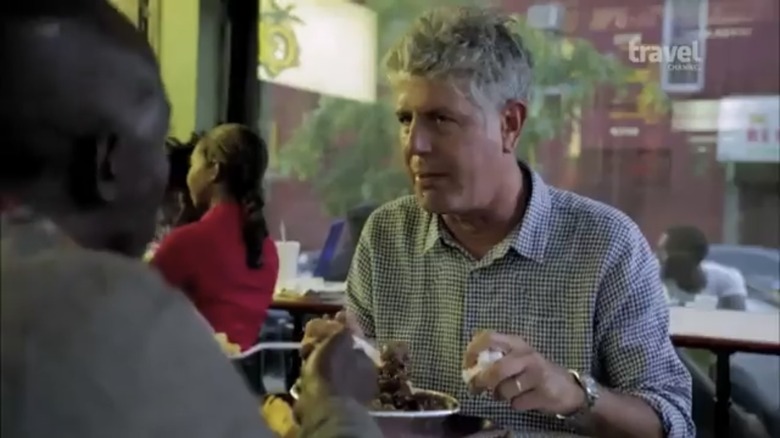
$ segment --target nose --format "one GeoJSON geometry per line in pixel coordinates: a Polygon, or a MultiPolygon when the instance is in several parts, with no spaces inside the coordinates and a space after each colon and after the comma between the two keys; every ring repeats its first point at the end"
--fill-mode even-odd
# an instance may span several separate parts
{"type": "Polygon", "coordinates": [[[421,123],[419,123],[417,118],[415,118],[410,125],[406,137],[406,148],[414,155],[429,153],[431,149],[431,147],[429,135],[421,123]]]}

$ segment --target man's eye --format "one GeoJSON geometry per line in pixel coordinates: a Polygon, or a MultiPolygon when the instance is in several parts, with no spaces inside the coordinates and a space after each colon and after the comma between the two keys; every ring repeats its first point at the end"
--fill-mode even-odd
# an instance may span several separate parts
{"type": "Polygon", "coordinates": [[[445,123],[452,122],[452,119],[448,117],[441,115],[436,115],[438,116],[434,116],[434,120],[437,125],[440,125],[445,123]]]}
{"type": "Polygon", "coordinates": [[[412,120],[410,116],[406,115],[399,115],[398,118],[399,123],[403,125],[408,125],[410,124],[412,120]]]}

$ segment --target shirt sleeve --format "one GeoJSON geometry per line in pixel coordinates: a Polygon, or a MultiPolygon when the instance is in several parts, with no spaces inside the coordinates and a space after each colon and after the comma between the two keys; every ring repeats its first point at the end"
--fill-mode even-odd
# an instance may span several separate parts
{"type": "MultiPolygon", "coordinates": [[[[67,430],[69,435],[84,438],[186,437],[191,438],[271,438],[275,436],[262,422],[259,400],[251,394],[231,362],[224,356],[212,333],[181,294],[171,293],[160,277],[146,267],[101,254],[86,263],[71,256],[65,264],[59,254],[54,258],[15,270],[12,281],[3,283],[3,363],[13,375],[13,385],[3,388],[3,430],[23,431],[27,438],[50,438],[67,430]],[[8,405],[14,407],[12,422],[5,422],[8,405]],[[6,295],[5,285],[13,285],[14,291],[6,295]],[[48,270],[49,276],[39,276],[40,269],[48,270]],[[36,312],[23,314],[29,308],[36,308],[36,312]],[[12,310],[13,318],[5,318],[12,310]],[[13,347],[6,350],[6,341],[13,347]]],[[[316,411],[303,416],[301,438],[371,437],[381,436],[366,410],[346,400],[323,400],[316,411]]]]}
{"type": "Polygon", "coordinates": [[[375,338],[375,329],[372,308],[372,253],[370,241],[374,227],[372,214],[366,223],[359,239],[352,261],[347,281],[347,309],[354,314],[366,338],[375,338]]]}
{"type": "Polygon", "coordinates": [[[721,281],[720,279],[719,296],[720,298],[737,296],[738,297],[746,297],[748,294],[745,280],[741,272],[735,269],[724,267],[721,281]]]}
{"type": "Polygon", "coordinates": [[[599,357],[602,383],[616,391],[642,399],[654,409],[661,420],[666,436],[677,438],[695,437],[695,427],[692,420],[691,401],[692,382],[690,374],[678,357],[669,337],[670,316],[657,261],[639,229],[634,225],[622,242],[602,281],[596,306],[596,339],[599,357]]]}
{"type": "Polygon", "coordinates": [[[382,438],[383,434],[376,423],[363,406],[351,399],[330,398],[321,402],[310,412],[302,412],[302,423],[299,437],[304,438],[382,438]]]}
{"type": "Polygon", "coordinates": [[[186,286],[190,279],[191,270],[194,265],[193,261],[191,260],[192,254],[198,251],[198,245],[194,242],[195,238],[194,231],[190,226],[184,226],[171,232],[163,239],[152,257],[151,263],[163,276],[169,284],[187,293],[186,286]]]}
{"type": "Polygon", "coordinates": [[[185,297],[170,291],[161,278],[140,262],[133,263],[104,254],[95,254],[86,263],[82,256],[64,258],[60,255],[15,273],[15,286],[26,292],[27,307],[37,309],[24,317],[25,341],[18,357],[23,359],[23,385],[13,389],[25,411],[16,413],[27,438],[55,437],[66,429],[69,435],[84,438],[186,437],[195,438],[269,438],[273,436],[262,423],[258,402],[252,395],[229,360],[224,356],[208,327],[202,323],[185,297]],[[44,278],[37,274],[42,268],[50,274],[44,278]]]}

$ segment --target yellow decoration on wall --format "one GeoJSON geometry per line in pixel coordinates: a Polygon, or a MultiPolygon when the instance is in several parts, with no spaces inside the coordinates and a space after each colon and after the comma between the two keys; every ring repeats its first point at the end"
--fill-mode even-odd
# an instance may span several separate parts
{"type": "Polygon", "coordinates": [[[285,70],[299,66],[300,62],[300,47],[294,29],[294,24],[303,24],[302,20],[292,14],[293,5],[282,7],[274,0],[266,0],[261,3],[260,20],[258,33],[259,41],[259,63],[269,77],[274,78],[285,70]]]}

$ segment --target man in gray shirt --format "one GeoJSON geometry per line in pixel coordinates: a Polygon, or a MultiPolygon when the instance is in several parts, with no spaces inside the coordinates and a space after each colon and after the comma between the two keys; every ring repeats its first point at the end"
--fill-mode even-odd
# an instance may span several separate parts
{"type": "MultiPolygon", "coordinates": [[[[154,232],[155,216],[168,176],[163,144],[168,127],[169,108],[154,56],[146,41],[125,18],[103,0],[27,0],[0,3],[0,131],[5,136],[0,147],[0,209],[2,213],[1,282],[2,437],[23,438],[73,437],[78,438],[257,438],[273,436],[260,419],[258,404],[213,339],[213,335],[183,296],[172,290],[138,259],[154,232]]],[[[326,345],[303,373],[301,436],[326,437],[380,437],[377,428],[359,402],[369,397],[377,376],[369,360],[354,351],[344,338],[326,345]],[[335,361],[350,375],[355,386],[333,384],[337,368],[328,361],[335,361]]]]}

